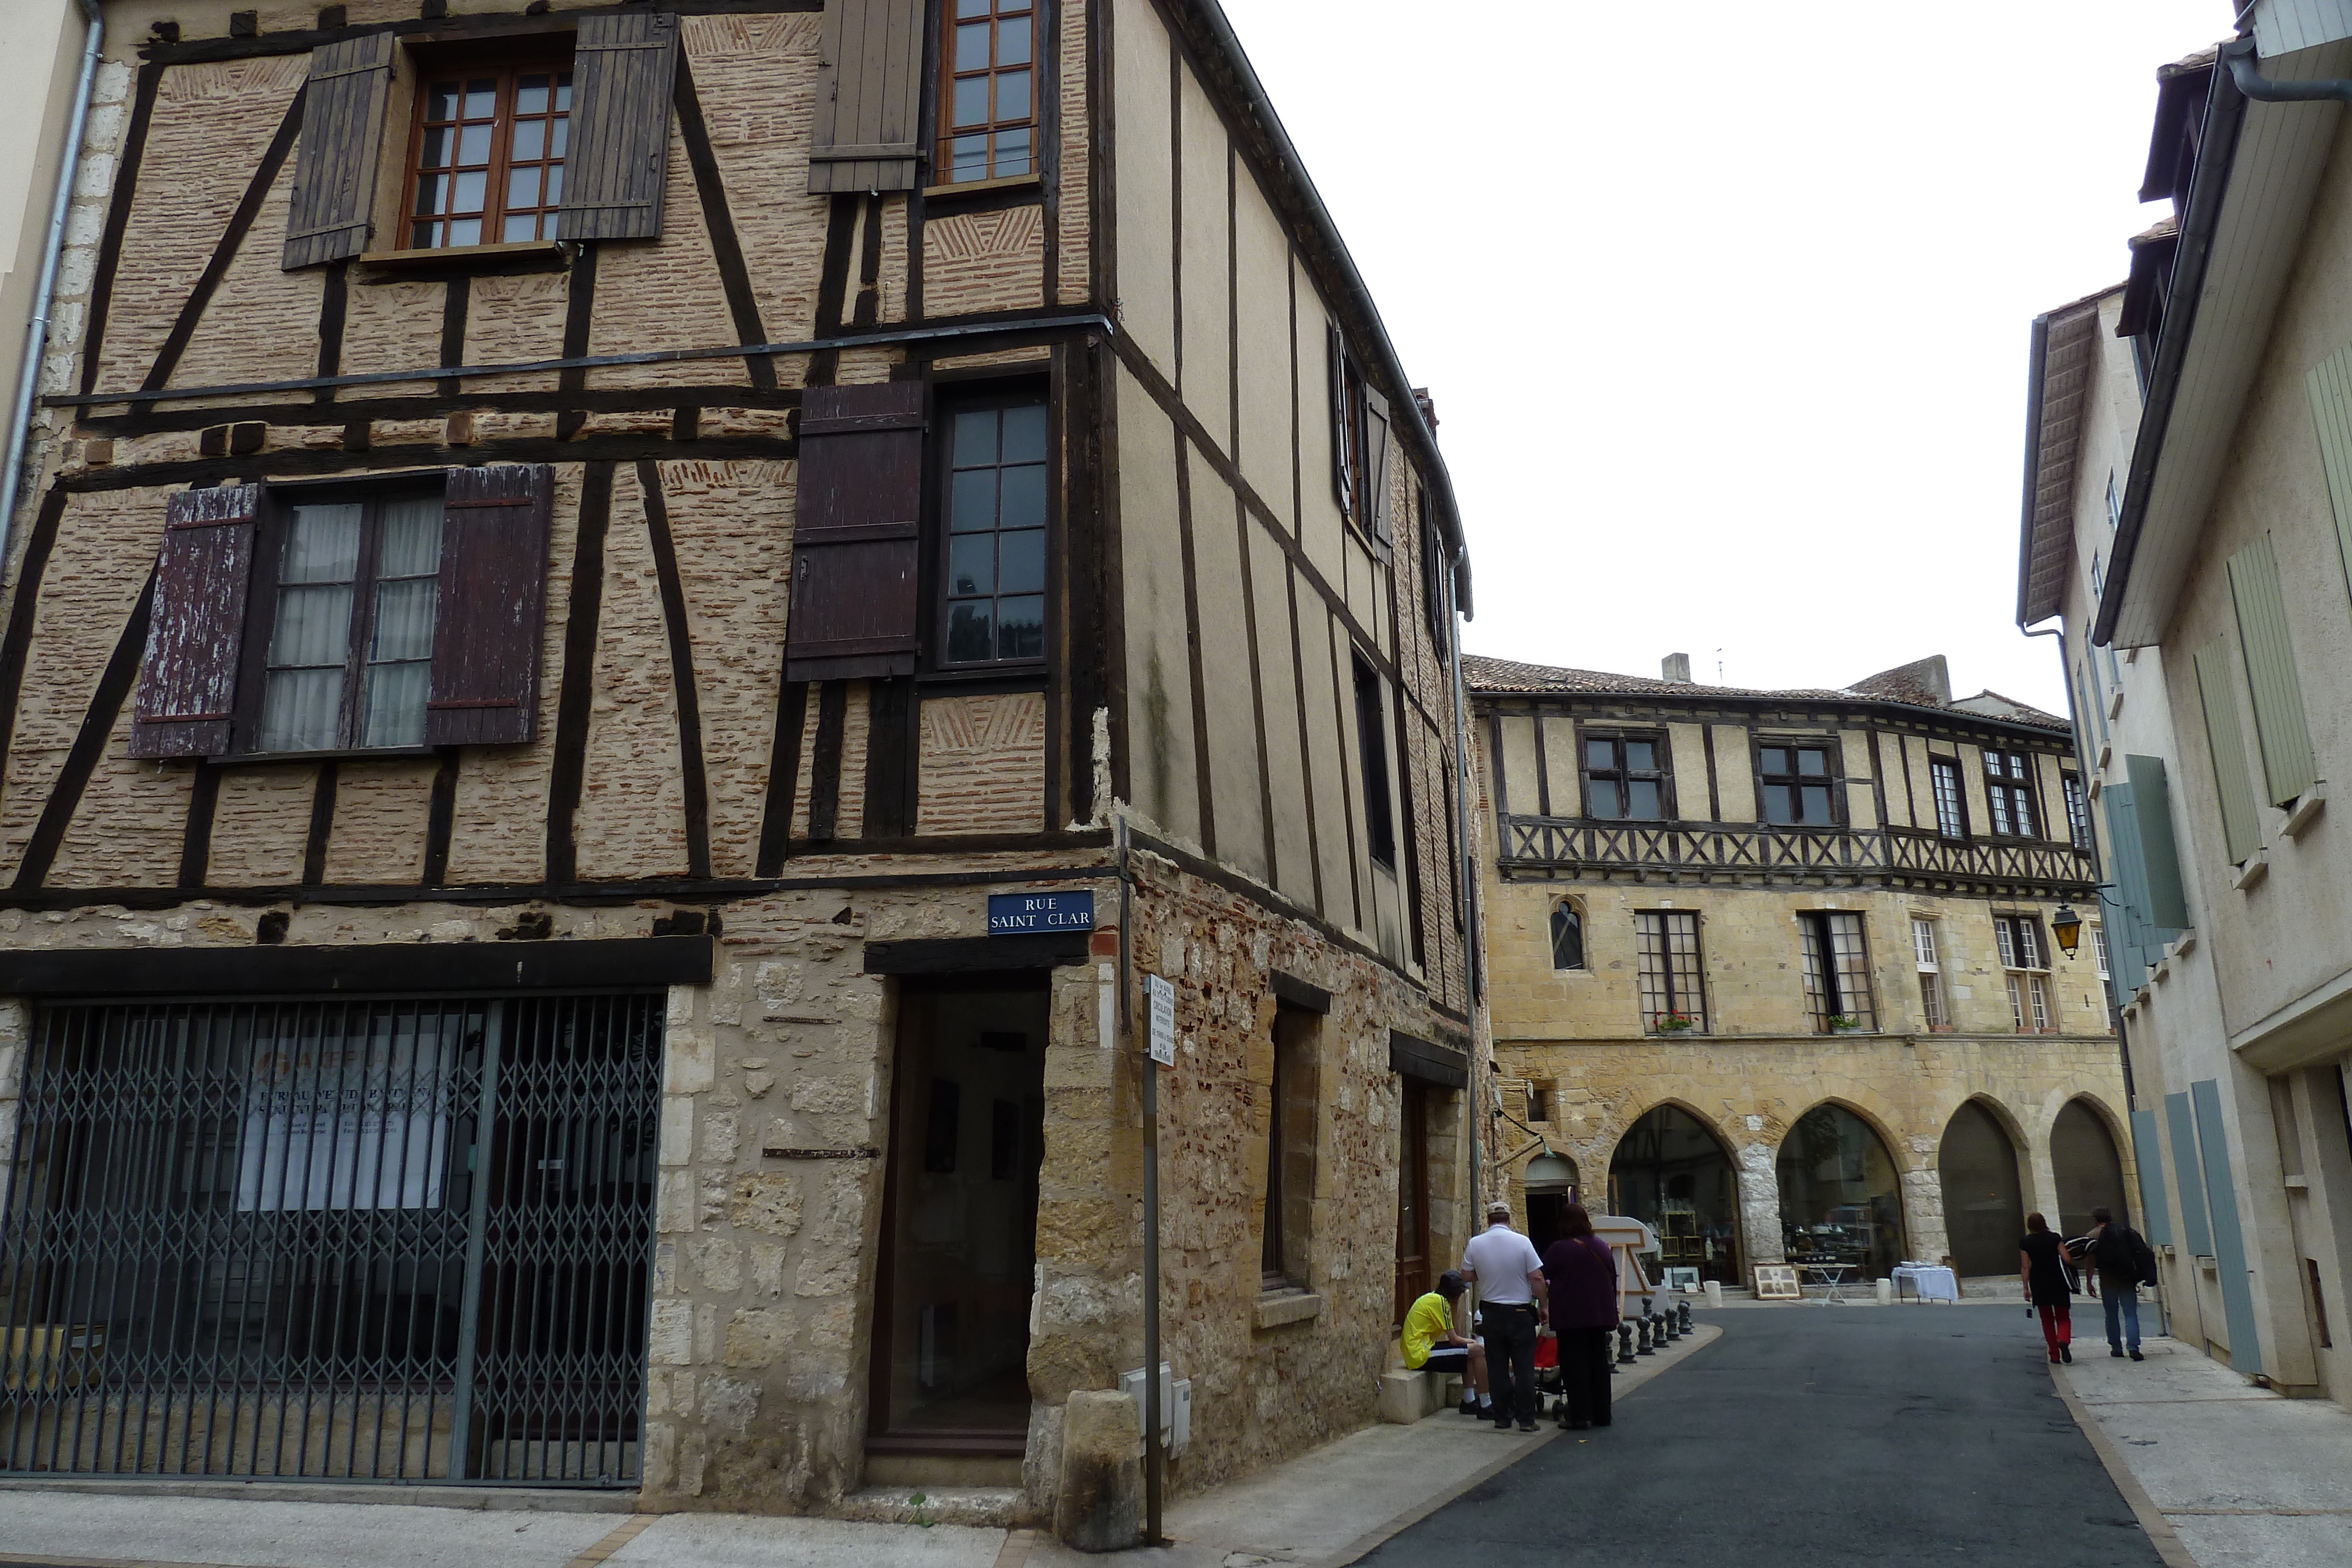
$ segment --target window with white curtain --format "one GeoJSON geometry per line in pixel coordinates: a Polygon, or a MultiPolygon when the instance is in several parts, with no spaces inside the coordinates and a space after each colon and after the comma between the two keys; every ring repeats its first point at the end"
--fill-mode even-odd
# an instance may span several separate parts
{"type": "Polygon", "coordinates": [[[278,513],[271,601],[256,751],[276,753],[414,747],[424,744],[442,545],[443,497],[438,487],[291,502],[278,513]]]}

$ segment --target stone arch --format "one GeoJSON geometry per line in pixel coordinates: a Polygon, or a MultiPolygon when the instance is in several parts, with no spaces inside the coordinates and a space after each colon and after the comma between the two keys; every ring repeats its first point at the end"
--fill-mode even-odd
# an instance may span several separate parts
{"type": "Polygon", "coordinates": [[[1997,1103],[1980,1095],[1965,1099],[1947,1120],[1937,1150],[1937,1173],[1948,1246],[1955,1268],[1963,1276],[1996,1275],[2011,1271],[2023,1228],[2025,1176],[2021,1165],[2026,1146],[1997,1103]]]}
{"type": "Polygon", "coordinates": [[[1842,1261],[1866,1271],[1866,1277],[1885,1278],[1905,1255],[1906,1236],[1903,1172],[1894,1144],[1878,1120],[1843,1100],[1829,1097],[1793,1120],[1775,1161],[1784,1245],[1790,1260],[1842,1261]]]}
{"type": "Polygon", "coordinates": [[[1628,1123],[1608,1153],[1608,1209],[1645,1221],[1659,1234],[1661,1268],[1695,1268],[1698,1278],[1736,1285],[1741,1281],[1738,1171],[1736,1153],[1717,1124],[1685,1103],[1663,1098],[1628,1123]]]}
{"type": "Polygon", "coordinates": [[[2084,1093],[2070,1096],[2053,1118],[2048,1137],[2059,1214],[2053,1219],[2064,1237],[2081,1236],[2091,1227],[2091,1210],[2104,1206],[2120,1220],[2130,1220],[2129,1189],[2123,1170],[2123,1145],[2105,1108],[2094,1095],[2084,1093]]]}

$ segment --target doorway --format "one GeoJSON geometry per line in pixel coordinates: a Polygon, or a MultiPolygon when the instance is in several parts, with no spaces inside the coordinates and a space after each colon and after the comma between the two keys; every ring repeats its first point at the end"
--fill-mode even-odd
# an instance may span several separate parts
{"type": "Polygon", "coordinates": [[[1043,977],[1020,976],[995,981],[963,976],[940,985],[906,981],[900,995],[871,1375],[870,1451],[1019,1454],[1025,1441],[1031,1403],[1026,1370],[1041,1158],[1048,1004],[1043,977]]]}
{"type": "Polygon", "coordinates": [[[1633,1125],[1612,1153],[1609,1177],[1612,1212],[1643,1220],[1658,1234],[1661,1268],[1696,1270],[1698,1279],[1736,1285],[1741,1281],[1736,1242],[1738,1212],[1733,1166],[1726,1148],[1697,1118],[1675,1106],[1664,1105],[1652,1110],[1633,1125]]]}
{"type": "Polygon", "coordinates": [[[2106,1207],[2119,1222],[2127,1219],[2127,1207],[2118,1150],[2103,1120],[2080,1100],[2068,1102],[2055,1119],[2050,1138],[2062,1235],[2068,1238],[2083,1237],[2092,1228],[2091,1210],[2106,1207]]]}
{"type": "Polygon", "coordinates": [[[1899,1177],[1885,1144],[1864,1121],[1842,1106],[1823,1103],[1801,1117],[1782,1145],[1777,1166],[1786,1258],[1793,1263],[1843,1263],[1863,1271],[1863,1279],[1886,1279],[1903,1257],[1905,1246],[1899,1177]]]}
{"type": "Polygon", "coordinates": [[[1402,1079],[1395,1301],[1395,1322],[1401,1326],[1412,1303],[1431,1289],[1427,1153],[1430,1091],[1424,1083],[1409,1077],[1402,1079]]]}
{"type": "Polygon", "coordinates": [[[1995,1118],[1979,1103],[1964,1102],[1948,1124],[1939,1146],[1938,1169],[1949,1246],[1956,1271],[1966,1278],[2013,1273],[2023,1229],[2023,1206],[2016,1148],[1995,1118]]]}

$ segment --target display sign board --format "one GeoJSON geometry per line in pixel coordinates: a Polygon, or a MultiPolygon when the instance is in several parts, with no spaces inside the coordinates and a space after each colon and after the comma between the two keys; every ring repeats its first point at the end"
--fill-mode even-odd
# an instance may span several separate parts
{"type": "Polygon", "coordinates": [[[1765,1264],[1755,1267],[1755,1297],[1759,1300],[1802,1300],[1801,1289],[1796,1266],[1785,1264],[1765,1264]]]}
{"type": "Polygon", "coordinates": [[[1160,976],[1147,976],[1145,980],[1149,1012],[1149,1054],[1153,1061],[1164,1066],[1174,1065],[1174,1026],[1175,991],[1172,982],[1160,976]]]}
{"type": "Polygon", "coordinates": [[[988,935],[1018,935],[1092,930],[1095,923],[1092,891],[992,894],[988,897],[988,935]]]}

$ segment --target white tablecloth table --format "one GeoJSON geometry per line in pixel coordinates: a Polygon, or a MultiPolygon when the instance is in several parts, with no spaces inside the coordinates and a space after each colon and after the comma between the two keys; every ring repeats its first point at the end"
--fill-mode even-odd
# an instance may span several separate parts
{"type": "Polygon", "coordinates": [[[1902,1298],[1906,1284],[1916,1292],[1916,1298],[1923,1302],[1938,1300],[1957,1302],[1961,1299],[1956,1275],[1952,1268],[1932,1265],[1903,1263],[1891,1271],[1898,1299],[1902,1298]]]}

